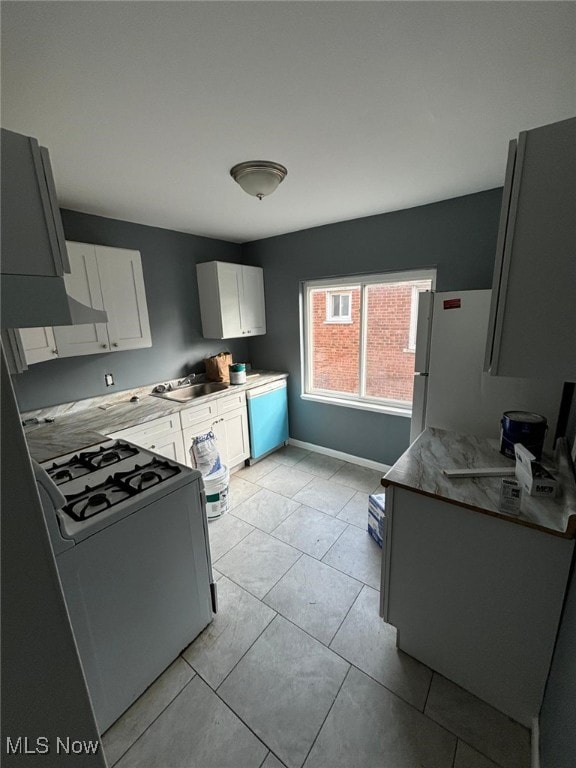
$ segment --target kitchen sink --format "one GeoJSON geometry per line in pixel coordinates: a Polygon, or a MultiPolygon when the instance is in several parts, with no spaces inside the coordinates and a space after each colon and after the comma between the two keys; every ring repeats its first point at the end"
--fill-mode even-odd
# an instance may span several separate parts
{"type": "Polygon", "coordinates": [[[180,387],[162,392],[153,392],[152,395],[157,397],[183,403],[208,395],[228,389],[229,385],[225,383],[209,382],[204,382],[180,387]]]}

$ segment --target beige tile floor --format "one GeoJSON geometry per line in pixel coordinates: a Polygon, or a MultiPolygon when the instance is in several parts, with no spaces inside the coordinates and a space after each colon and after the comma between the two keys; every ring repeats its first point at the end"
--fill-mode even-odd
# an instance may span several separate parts
{"type": "Polygon", "coordinates": [[[381,551],[366,532],[368,493],[381,490],[379,472],[289,446],[252,467],[238,471],[231,479],[231,511],[210,524],[210,540],[220,608],[212,623],[102,738],[109,765],[119,768],[392,768],[529,768],[529,734],[524,728],[397,649],[395,630],[378,617],[381,551]]]}

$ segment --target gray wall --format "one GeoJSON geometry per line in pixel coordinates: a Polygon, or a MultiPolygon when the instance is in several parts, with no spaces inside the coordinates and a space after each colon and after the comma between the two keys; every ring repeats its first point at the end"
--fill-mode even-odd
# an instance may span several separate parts
{"type": "Polygon", "coordinates": [[[290,436],[296,439],[385,463],[393,463],[408,445],[410,424],[407,418],[300,400],[299,281],[323,277],[437,266],[437,290],[483,289],[491,286],[502,189],[495,189],[420,207],[324,226],[245,244],[242,248],[242,262],[264,267],[267,314],[267,334],[250,340],[250,356],[254,366],[285,370],[290,373],[289,388],[290,436]]]}
{"type": "Polygon", "coordinates": [[[202,336],[195,265],[199,262],[214,260],[239,262],[241,254],[239,245],[217,240],[70,211],[62,210],[66,239],[137,250],[141,253],[153,344],[151,348],[52,360],[31,366],[28,371],[13,378],[19,409],[24,411],[55,404],[110,393],[104,384],[104,373],[112,372],[115,380],[114,391],[179,377],[190,370],[198,372],[205,370],[202,361],[205,357],[225,349],[231,351],[236,360],[247,360],[247,346],[244,340],[204,340],[202,336]]]}

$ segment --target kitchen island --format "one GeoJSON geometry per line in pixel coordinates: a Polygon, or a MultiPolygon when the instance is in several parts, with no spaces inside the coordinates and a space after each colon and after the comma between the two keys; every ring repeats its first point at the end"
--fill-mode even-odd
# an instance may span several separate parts
{"type": "Polygon", "coordinates": [[[576,491],[567,466],[560,468],[564,494],[556,500],[524,497],[520,515],[503,514],[498,510],[500,477],[449,479],[443,469],[514,467],[514,463],[500,454],[497,441],[466,436],[438,429],[426,429],[381,480],[386,489],[387,540],[382,572],[381,613],[385,621],[397,627],[399,648],[528,727],[540,709],[560,617],[573,552],[576,527],[576,491]]]}

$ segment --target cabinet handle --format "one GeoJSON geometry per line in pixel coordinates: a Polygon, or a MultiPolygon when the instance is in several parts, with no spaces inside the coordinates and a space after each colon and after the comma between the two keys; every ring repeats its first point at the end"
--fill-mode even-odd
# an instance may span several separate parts
{"type": "Polygon", "coordinates": [[[56,348],[51,350],[51,354],[58,356],[56,355],[58,355],[58,351],[56,348]]]}
{"type": "Polygon", "coordinates": [[[109,347],[108,346],[107,344],[101,344],[101,347],[105,349],[109,347]]]}
{"type": "Polygon", "coordinates": [[[156,447],[156,445],[152,445],[151,444],[150,449],[155,449],[156,447]]]}
{"type": "Polygon", "coordinates": [[[112,347],[118,348],[117,347],[120,345],[116,342],[114,342],[112,343],[112,347]]]}

